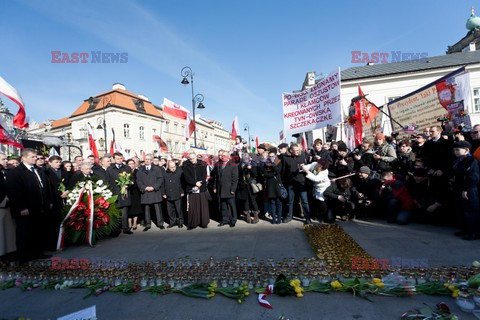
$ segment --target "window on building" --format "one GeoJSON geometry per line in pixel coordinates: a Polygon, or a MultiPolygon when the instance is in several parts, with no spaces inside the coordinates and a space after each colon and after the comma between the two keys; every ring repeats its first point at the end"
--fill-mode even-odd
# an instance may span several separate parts
{"type": "Polygon", "coordinates": [[[129,124],[124,124],[124,138],[130,138],[129,124]]]}
{"type": "Polygon", "coordinates": [[[171,140],[167,140],[167,145],[169,152],[171,149],[171,145],[172,147],[171,140]]]}
{"type": "Polygon", "coordinates": [[[169,132],[169,123],[167,120],[165,127],[165,132],[169,132]]]}
{"type": "Polygon", "coordinates": [[[178,123],[174,123],[174,133],[178,133],[178,123]]]}
{"type": "Polygon", "coordinates": [[[474,108],[473,112],[476,113],[480,112],[480,88],[474,88],[473,92],[474,104],[474,108]]]}
{"type": "Polygon", "coordinates": [[[185,151],[186,149],[186,145],[184,142],[182,145],[182,151],[185,151]]]}
{"type": "Polygon", "coordinates": [[[140,126],[139,129],[139,138],[142,140],[146,139],[145,138],[145,130],[143,126],[140,126]]]}
{"type": "Polygon", "coordinates": [[[179,152],[178,146],[179,148],[179,142],[175,142],[175,147],[174,151],[177,152],[179,152]]]}
{"type": "Polygon", "coordinates": [[[129,149],[125,149],[125,153],[130,154],[131,150],[129,149]]]}

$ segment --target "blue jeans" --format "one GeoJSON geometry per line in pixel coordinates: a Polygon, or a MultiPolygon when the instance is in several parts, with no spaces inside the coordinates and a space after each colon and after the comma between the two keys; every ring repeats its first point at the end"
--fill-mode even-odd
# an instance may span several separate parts
{"type": "Polygon", "coordinates": [[[305,186],[303,185],[288,185],[289,204],[288,209],[288,213],[286,219],[287,221],[292,220],[293,216],[293,207],[296,194],[297,195],[299,195],[301,200],[301,204],[302,206],[305,219],[308,220],[310,219],[310,213],[308,201],[307,191],[305,186]]]}
{"type": "Polygon", "coordinates": [[[282,212],[282,202],[280,198],[273,198],[269,199],[270,208],[270,212],[272,216],[272,224],[281,224],[282,212]]]}
{"type": "Polygon", "coordinates": [[[401,225],[405,225],[409,223],[411,219],[412,213],[411,215],[411,211],[401,208],[401,202],[397,199],[391,199],[388,203],[387,209],[388,209],[389,216],[389,220],[396,223],[401,225]]]}

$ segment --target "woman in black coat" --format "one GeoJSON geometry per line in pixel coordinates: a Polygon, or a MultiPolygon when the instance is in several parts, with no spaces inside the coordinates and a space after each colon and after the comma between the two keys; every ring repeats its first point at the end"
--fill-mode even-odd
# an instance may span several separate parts
{"type": "Polygon", "coordinates": [[[247,223],[254,223],[254,224],[259,222],[259,211],[256,199],[257,194],[254,194],[250,185],[252,182],[256,182],[257,172],[257,167],[253,166],[252,165],[250,156],[247,152],[242,155],[242,162],[238,165],[239,177],[236,196],[238,201],[239,199],[242,204],[243,208],[243,214],[245,215],[245,219],[247,223]],[[254,218],[252,222],[251,218],[251,213],[253,213],[254,218]]]}
{"type": "Polygon", "coordinates": [[[272,224],[281,224],[282,216],[282,210],[281,183],[281,179],[282,163],[278,158],[275,153],[271,152],[266,162],[265,170],[266,186],[266,192],[267,196],[270,206],[270,212],[272,215],[272,224]]]}
{"type": "Polygon", "coordinates": [[[138,170],[136,167],[135,161],[132,159],[127,160],[127,165],[131,168],[132,172],[132,179],[134,184],[130,186],[131,196],[131,201],[132,205],[128,208],[128,225],[130,229],[137,230],[137,222],[139,215],[143,215],[143,210],[141,204],[140,191],[139,193],[137,182],[137,174],[138,170]]]}
{"type": "Polygon", "coordinates": [[[207,180],[207,165],[200,160],[197,160],[196,154],[193,152],[188,155],[188,159],[182,166],[188,200],[188,204],[187,208],[188,214],[188,230],[191,230],[199,226],[203,228],[207,228],[209,221],[209,207],[208,203],[210,196],[207,189],[206,178],[207,180]]]}

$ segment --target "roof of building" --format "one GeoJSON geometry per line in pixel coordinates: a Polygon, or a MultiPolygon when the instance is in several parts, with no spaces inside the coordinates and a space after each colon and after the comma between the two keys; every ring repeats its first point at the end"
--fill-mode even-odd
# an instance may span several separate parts
{"type": "Polygon", "coordinates": [[[345,81],[391,75],[397,74],[412,73],[428,70],[442,68],[467,65],[471,64],[480,63],[480,51],[473,51],[469,52],[460,52],[439,56],[429,57],[413,62],[402,62],[368,65],[353,67],[346,69],[341,72],[341,80],[345,81]]]}
{"type": "Polygon", "coordinates": [[[109,91],[87,99],[72,113],[71,117],[75,117],[96,111],[101,110],[110,103],[110,106],[146,114],[152,116],[162,118],[162,112],[149,101],[143,97],[122,89],[114,89],[109,91]]]}
{"type": "MultiPolygon", "coordinates": [[[[63,127],[68,126],[72,123],[71,122],[67,116],[66,118],[62,118],[57,120],[50,120],[51,124],[51,129],[55,129],[63,127]]],[[[44,128],[46,124],[42,124],[37,127],[39,128],[44,128]]]]}

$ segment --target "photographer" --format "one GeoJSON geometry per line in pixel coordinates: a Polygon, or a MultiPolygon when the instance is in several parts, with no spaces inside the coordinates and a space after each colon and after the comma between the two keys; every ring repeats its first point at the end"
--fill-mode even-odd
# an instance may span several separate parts
{"type": "Polygon", "coordinates": [[[335,217],[338,215],[340,220],[344,221],[348,220],[349,216],[353,215],[355,208],[355,204],[358,200],[358,193],[356,189],[352,186],[352,182],[349,178],[339,179],[336,183],[333,183],[325,190],[323,194],[327,202],[328,209],[327,214],[327,221],[325,222],[332,223],[335,221],[335,217]]]}
{"type": "Polygon", "coordinates": [[[393,169],[396,174],[397,178],[406,181],[407,174],[413,168],[413,164],[416,158],[414,153],[412,151],[409,141],[405,140],[399,143],[399,151],[397,159],[393,163],[393,169]]]}
{"type": "Polygon", "coordinates": [[[380,175],[366,166],[361,166],[358,171],[358,177],[357,182],[355,186],[358,192],[359,202],[358,209],[356,213],[358,217],[364,217],[368,215],[376,215],[378,208],[378,197],[377,193],[379,189],[382,184],[381,180],[380,175]]]}
{"type": "Polygon", "coordinates": [[[376,133],[374,141],[374,147],[373,152],[374,150],[373,159],[374,159],[373,168],[375,171],[380,172],[386,171],[392,169],[392,165],[397,157],[395,150],[390,144],[386,143],[385,135],[382,133],[376,133]]]}
{"type": "Polygon", "coordinates": [[[382,173],[382,185],[379,192],[381,206],[383,212],[388,212],[387,220],[390,224],[395,222],[401,225],[408,224],[412,215],[411,211],[413,204],[410,194],[404,183],[396,178],[392,171],[386,171],[382,173]]]}
{"type": "Polygon", "coordinates": [[[331,170],[337,177],[341,177],[342,176],[347,175],[353,172],[354,164],[354,162],[352,158],[348,156],[348,150],[346,144],[342,142],[341,141],[338,145],[338,150],[337,148],[338,155],[331,170]]]}

